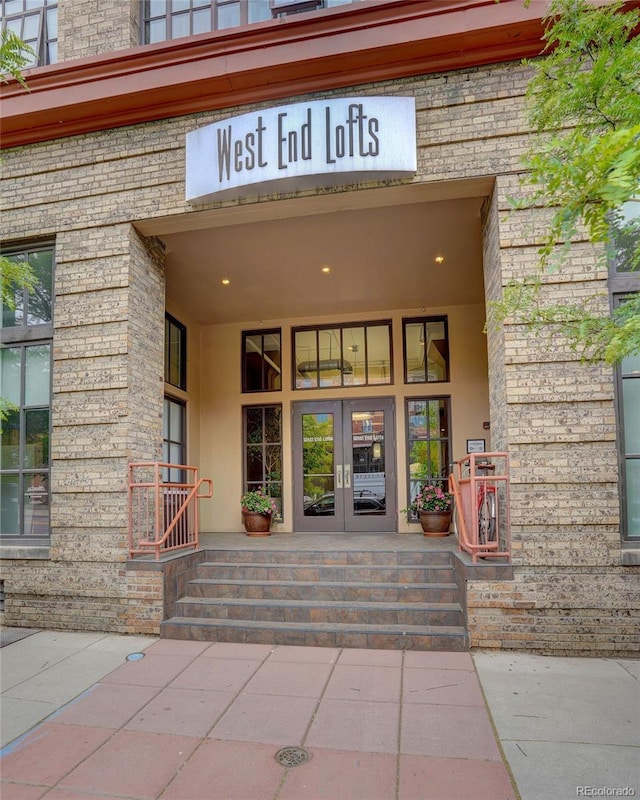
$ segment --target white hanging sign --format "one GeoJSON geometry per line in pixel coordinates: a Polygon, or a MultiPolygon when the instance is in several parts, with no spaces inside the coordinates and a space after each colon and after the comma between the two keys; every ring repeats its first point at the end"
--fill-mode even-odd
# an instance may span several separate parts
{"type": "Polygon", "coordinates": [[[417,169],[415,99],[403,97],[358,97],[321,100],[267,109],[229,118],[188,133],[186,139],[186,201],[193,204],[207,203],[215,199],[269,193],[414,176],[417,169]]]}

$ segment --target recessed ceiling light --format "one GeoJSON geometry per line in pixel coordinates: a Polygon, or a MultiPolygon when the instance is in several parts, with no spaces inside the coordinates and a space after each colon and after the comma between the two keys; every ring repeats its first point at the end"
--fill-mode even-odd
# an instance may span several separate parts
{"type": "Polygon", "coordinates": [[[223,280],[222,278],[222,284],[226,286],[230,284],[230,280],[228,278],[224,278],[223,280]]]}
{"type": "Polygon", "coordinates": [[[326,274],[330,272],[331,270],[332,269],[328,266],[326,265],[321,268],[321,271],[326,274]]]}
{"type": "Polygon", "coordinates": [[[435,257],[435,263],[440,264],[441,264],[445,261],[444,257],[445,256],[439,255],[435,257]]]}

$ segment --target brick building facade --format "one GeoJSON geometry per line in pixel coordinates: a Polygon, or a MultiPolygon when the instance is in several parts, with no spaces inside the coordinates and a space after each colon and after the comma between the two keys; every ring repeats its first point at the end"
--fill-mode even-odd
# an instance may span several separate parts
{"type": "MultiPolygon", "coordinates": [[[[3,90],[3,241],[9,253],[43,245],[54,249],[50,418],[50,532],[42,538],[14,529],[2,541],[5,625],[153,633],[164,616],[161,571],[141,571],[128,559],[126,479],[129,462],[162,460],[164,399],[171,396],[188,414],[184,445],[189,462],[214,479],[214,499],[202,510],[204,532],[240,531],[237,500],[243,487],[242,414],[248,404],[282,403],[285,429],[292,406],[301,399],[282,368],[282,391],[244,395],[240,387],[240,335],[262,328],[282,330],[283,363],[296,357],[287,350],[291,330],[391,319],[395,375],[392,385],[334,391],[335,397],[392,395],[396,404],[398,508],[406,504],[409,461],[404,440],[406,400],[443,397],[451,401],[452,427],[449,461],[463,457],[467,440],[486,438],[487,449],[510,453],[513,578],[508,580],[478,579],[467,585],[467,624],[472,646],[605,655],[638,652],[639,548],[623,522],[630,505],[621,506],[620,435],[615,376],[608,367],[583,365],[564,341],[536,336],[511,323],[483,333],[486,302],[496,298],[507,281],[534,272],[543,213],[536,209],[509,213],[507,197],[519,191],[520,158],[531,141],[522,102],[530,72],[518,59],[539,52],[541,7],[524,9],[518,0],[485,6],[472,2],[383,2],[347,4],[166,42],[140,44],[145,25],[138,2],[84,0],[58,4],[58,63],[28,69],[29,94],[11,82],[3,90]],[[263,317],[250,305],[246,317],[217,317],[227,300],[217,292],[216,251],[198,250],[195,259],[210,262],[211,285],[202,285],[212,308],[205,319],[178,288],[180,268],[189,283],[194,251],[186,241],[203,230],[235,227],[241,237],[259,239],[274,221],[325,217],[329,238],[338,213],[365,215],[358,237],[366,238],[367,213],[423,207],[425,233],[438,204],[454,217],[466,202],[472,208],[461,236],[478,239],[475,277],[483,286],[480,297],[466,299],[454,276],[417,278],[410,303],[380,306],[366,283],[356,304],[342,308],[337,290],[335,313],[320,308],[263,317]],[[264,193],[194,205],[185,200],[185,137],[190,131],[252,111],[342,97],[407,97],[416,100],[417,171],[412,178],[264,193]],[[406,319],[448,317],[451,352],[451,379],[424,386],[402,381],[403,329],[406,319]],[[185,326],[188,340],[186,389],[163,383],[165,312],[185,326]],[[433,302],[430,281],[447,284],[445,299],[433,302]],[[172,261],[171,253],[184,246],[184,261],[172,261]],[[434,14],[444,29],[434,32],[434,14]]],[[[573,247],[567,269],[545,280],[545,293],[558,300],[601,294],[603,314],[610,305],[607,272],[594,270],[595,252],[586,241],[573,247]]],[[[290,435],[284,430],[283,532],[296,530],[291,491],[290,435]]],[[[306,301],[304,281],[290,275],[291,293],[306,301]]],[[[411,536],[417,526],[400,515],[397,532],[411,536]]],[[[371,291],[385,267],[371,265],[371,291]]],[[[283,253],[263,251],[264,268],[283,253]]],[[[322,388],[303,398],[321,400],[322,388]]]]}

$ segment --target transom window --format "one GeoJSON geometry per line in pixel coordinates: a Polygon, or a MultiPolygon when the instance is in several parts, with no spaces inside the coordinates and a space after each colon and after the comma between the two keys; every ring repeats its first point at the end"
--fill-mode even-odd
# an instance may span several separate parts
{"type": "Polygon", "coordinates": [[[403,319],[404,366],[405,374],[405,383],[445,382],[449,380],[449,354],[447,317],[425,317],[403,319]]]}
{"type": "Polygon", "coordinates": [[[164,381],[182,390],[186,390],[186,327],[181,323],[168,314],[165,314],[165,348],[164,381]]]}
{"type": "Polygon", "coordinates": [[[294,389],[302,389],[392,384],[392,363],[391,324],[389,320],[369,323],[356,323],[347,325],[301,328],[293,329],[294,375],[294,389]]]}
{"type": "MultiPolygon", "coordinates": [[[[407,442],[408,506],[412,503],[421,487],[427,482],[439,485],[446,491],[449,470],[451,447],[450,416],[450,399],[446,397],[420,397],[406,400],[407,442]]],[[[418,518],[411,515],[410,521],[418,518]]]]}
{"type": "Polygon", "coordinates": [[[32,48],[35,54],[27,66],[54,64],[57,60],[57,12],[58,0],[0,0],[0,8],[2,20],[2,28],[12,31],[21,39],[32,48]]]}
{"type": "Polygon", "coordinates": [[[144,0],[142,26],[144,43],[148,44],[168,40],[270,20],[286,15],[335,7],[348,4],[359,0],[144,0]]]}
{"type": "Polygon", "coordinates": [[[279,328],[270,330],[248,331],[243,332],[242,345],[242,392],[252,392],[278,391],[282,389],[281,360],[281,332],[279,328]]]}

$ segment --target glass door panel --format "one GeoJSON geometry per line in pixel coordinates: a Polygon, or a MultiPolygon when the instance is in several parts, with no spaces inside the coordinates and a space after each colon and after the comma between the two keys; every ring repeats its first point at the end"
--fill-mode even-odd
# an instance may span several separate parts
{"type": "Polygon", "coordinates": [[[351,448],[353,476],[353,487],[352,508],[353,514],[357,516],[385,514],[386,487],[385,482],[385,436],[384,411],[380,410],[362,412],[351,412],[351,448]]]}
{"type": "Polygon", "coordinates": [[[335,460],[334,413],[329,413],[302,414],[302,456],[304,504],[304,516],[335,516],[335,483],[334,470],[335,460]]]}
{"type": "Polygon", "coordinates": [[[397,530],[395,464],[394,407],[392,398],[379,400],[323,401],[293,404],[294,441],[294,529],[301,531],[393,531],[397,530]]]}

